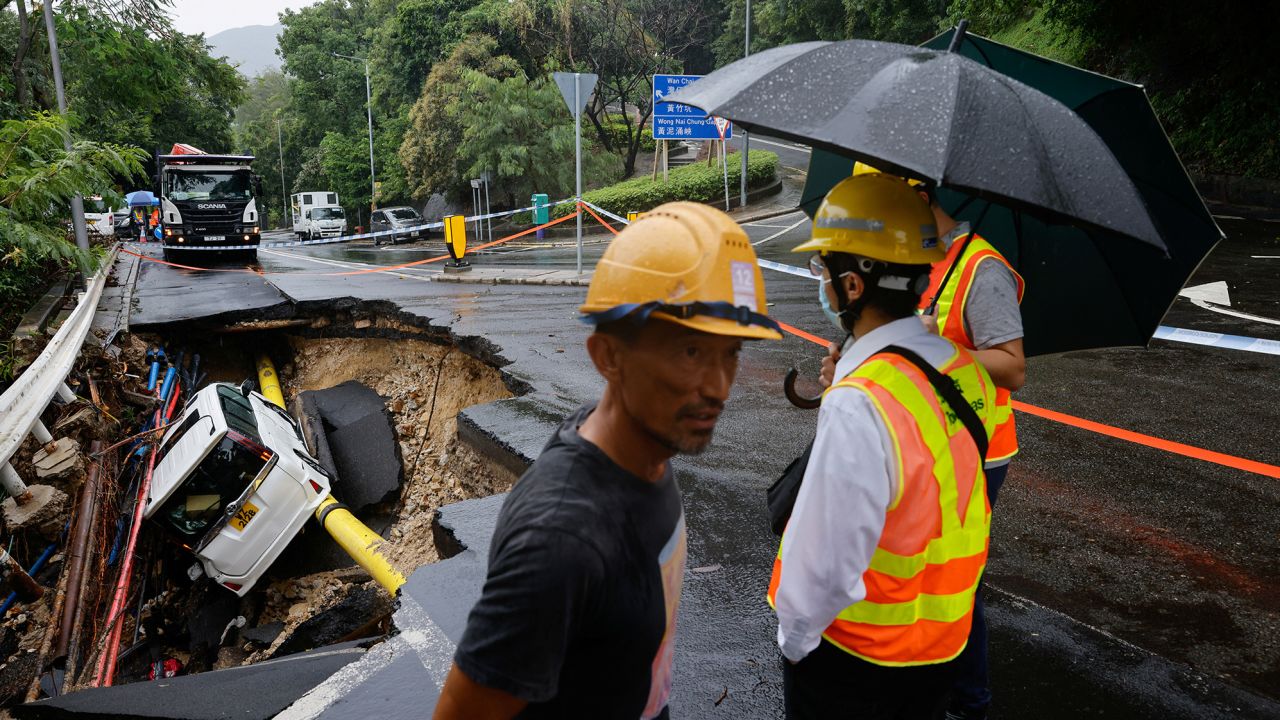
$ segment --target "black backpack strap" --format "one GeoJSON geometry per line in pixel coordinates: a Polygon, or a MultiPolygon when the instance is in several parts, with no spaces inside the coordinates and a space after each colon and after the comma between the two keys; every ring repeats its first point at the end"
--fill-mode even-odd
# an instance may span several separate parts
{"type": "Polygon", "coordinates": [[[922,371],[941,397],[952,409],[971,435],[984,462],[988,452],[989,442],[983,423],[954,382],[916,353],[900,346],[891,345],[884,348],[879,352],[899,355],[922,371]]]}

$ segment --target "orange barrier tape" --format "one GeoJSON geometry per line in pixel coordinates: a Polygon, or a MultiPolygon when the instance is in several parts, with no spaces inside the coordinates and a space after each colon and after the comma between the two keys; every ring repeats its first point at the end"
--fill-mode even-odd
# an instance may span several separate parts
{"type": "MultiPolygon", "coordinates": [[[[286,272],[282,271],[270,272],[248,267],[244,268],[210,268],[185,265],[156,258],[121,248],[121,252],[154,263],[201,272],[227,272],[250,273],[262,276],[281,274],[312,276],[347,276],[392,271],[451,259],[449,254],[392,266],[379,266],[355,271],[337,272],[286,272]]],[[[468,249],[467,254],[498,245],[561,223],[578,216],[580,211],[574,213],[538,226],[468,249]]]]}
{"type": "Polygon", "coordinates": [[[603,225],[616,236],[620,233],[610,224],[594,211],[590,206],[580,203],[579,206],[580,209],[586,209],[597,221],[603,225]]]}
{"type": "MultiPolygon", "coordinates": [[[[1087,431],[1180,455],[1273,478],[1280,479],[1280,466],[1259,462],[1164,439],[1081,418],[1018,401],[1012,400],[1012,407],[1018,411],[1087,431]]],[[[780,327],[786,332],[826,348],[830,342],[792,326],[779,322],[780,327]]]]}

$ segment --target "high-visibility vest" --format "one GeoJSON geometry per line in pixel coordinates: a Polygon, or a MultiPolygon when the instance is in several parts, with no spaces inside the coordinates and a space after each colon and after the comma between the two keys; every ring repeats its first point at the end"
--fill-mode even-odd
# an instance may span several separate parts
{"type": "MultiPolygon", "coordinates": [[[[951,246],[945,259],[934,264],[931,270],[929,287],[921,297],[920,308],[925,310],[937,295],[936,317],[940,335],[949,339],[970,350],[976,349],[965,327],[964,318],[965,305],[980,263],[989,259],[997,260],[1012,272],[1017,282],[1018,302],[1022,300],[1025,282],[998,250],[982,237],[975,234],[966,245],[963,234],[951,246]],[[957,267],[940,293],[939,287],[953,263],[957,267]],[[957,265],[957,258],[963,247],[964,253],[957,265]]],[[[1008,459],[1017,454],[1018,446],[1010,390],[997,387],[996,412],[997,430],[990,443],[986,460],[990,462],[1008,459]]]]}
{"type": "MultiPolygon", "coordinates": [[[[835,646],[867,661],[884,666],[904,666],[942,663],[955,658],[968,642],[976,587],[986,564],[990,519],[983,465],[977,445],[960,419],[941,401],[925,374],[900,356],[880,352],[827,391],[861,391],[868,396],[890,434],[898,468],[897,493],[887,510],[884,528],[863,579],[867,597],[841,611],[822,635],[835,646]]],[[[994,429],[995,385],[969,352],[952,343],[955,353],[940,370],[960,387],[990,434],[994,429]]],[[[773,606],[782,571],[782,548],[780,543],[768,592],[768,601],[773,606]]]]}

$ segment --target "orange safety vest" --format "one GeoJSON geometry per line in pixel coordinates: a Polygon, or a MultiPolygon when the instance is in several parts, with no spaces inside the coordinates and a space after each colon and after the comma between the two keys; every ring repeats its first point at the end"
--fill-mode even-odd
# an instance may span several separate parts
{"type": "MultiPolygon", "coordinates": [[[[963,235],[957,238],[951,246],[945,259],[932,265],[929,287],[921,297],[920,308],[927,309],[934,297],[938,297],[936,309],[937,324],[941,335],[970,350],[976,349],[965,328],[964,311],[976,272],[981,262],[991,258],[1008,267],[1016,279],[1018,290],[1018,301],[1021,302],[1024,290],[1024,280],[997,249],[982,237],[975,234],[966,246],[963,235]],[[957,267],[940,293],[939,287],[953,263],[957,267]],[[964,256],[957,258],[963,246],[964,256]]],[[[1011,391],[997,387],[996,408],[996,432],[990,443],[986,460],[991,462],[1009,459],[1019,451],[1011,402],[1011,391]]]]}
{"type": "MultiPolygon", "coordinates": [[[[887,511],[884,528],[863,579],[867,597],[840,612],[822,635],[832,644],[864,660],[883,666],[909,666],[941,663],[955,658],[964,648],[969,637],[976,587],[986,564],[990,519],[983,465],[977,446],[961,420],[948,411],[924,373],[900,356],[880,352],[828,390],[852,389],[867,394],[880,416],[896,450],[897,494],[887,511]]],[[[995,385],[969,352],[952,343],[956,351],[940,370],[957,385],[982,420],[989,436],[994,430],[995,385]]],[[[780,544],[768,592],[768,600],[773,606],[782,571],[782,548],[780,544]]]]}

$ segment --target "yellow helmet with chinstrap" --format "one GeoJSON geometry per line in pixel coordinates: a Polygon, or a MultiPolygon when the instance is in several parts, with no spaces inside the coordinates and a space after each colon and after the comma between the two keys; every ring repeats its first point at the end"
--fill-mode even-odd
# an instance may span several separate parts
{"type": "Polygon", "coordinates": [[[708,333],[754,339],[781,339],[777,323],[768,317],[763,277],[748,236],[727,214],[709,206],[690,202],[672,202],[647,211],[618,234],[597,264],[585,301],[580,310],[586,323],[601,324],[626,318],[639,323],[654,317],[708,333]]]}
{"type": "Polygon", "coordinates": [[[902,178],[884,173],[862,173],[844,179],[829,191],[814,217],[811,240],[795,248],[794,252],[847,253],[883,262],[905,265],[928,265],[945,258],[945,251],[939,242],[934,216],[927,202],[902,178]]]}

